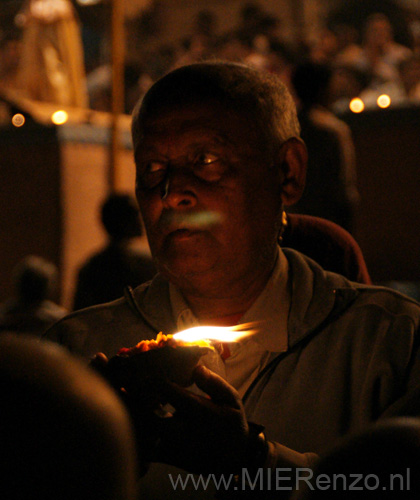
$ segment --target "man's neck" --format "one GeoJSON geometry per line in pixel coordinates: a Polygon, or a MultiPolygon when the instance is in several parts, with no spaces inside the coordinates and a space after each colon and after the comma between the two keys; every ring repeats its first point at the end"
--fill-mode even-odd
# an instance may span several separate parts
{"type": "Polygon", "coordinates": [[[267,266],[264,272],[257,273],[254,279],[243,279],[234,283],[226,283],[222,286],[206,289],[195,287],[179,287],[184,298],[194,314],[200,321],[215,325],[226,326],[232,325],[232,318],[236,317],[240,318],[252,305],[261,293],[268,281],[275,265],[276,260],[275,258],[271,266],[267,266]]]}

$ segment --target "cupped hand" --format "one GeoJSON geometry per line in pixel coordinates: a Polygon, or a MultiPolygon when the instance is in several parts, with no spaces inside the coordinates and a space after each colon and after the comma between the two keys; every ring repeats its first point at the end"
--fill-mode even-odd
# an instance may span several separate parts
{"type": "Polygon", "coordinates": [[[243,465],[247,452],[249,429],[242,403],[237,391],[222,378],[205,367],[198,365],[193,372],[193,381],[203,394],[198,394],[164,378],[150,378],[142,382],[138,381],[129,391],[122,390],[117,381],[112,379],[112,371],[107,370],[108,360],[102,353],[98,353],[91,362],[91,366],[104,375],[120,394],[128,409],[134,424],[139,455],[144,462],[154,461],[170,464],[191,472],[202,473],[238,473],[243,465]],[[169,402],[172,411],[162,418],[163,412],[156,412],[157,407],[169,402]]]}
{"type": "Polygon", "coordinates": [[[198,366],[193,373],[194,382],[207,396],[199,395],[168,381],[160,382],[158,389],[175,410],[172,417],[159,419],[157,423],[159,440],[155,455],[152,460],[171,464],[191,472],[204,473],[235,473],[241,468],[243,459],[246,453],[249,429],[241,400],[236,390],[223,379],[203,366],[198,366]]]}

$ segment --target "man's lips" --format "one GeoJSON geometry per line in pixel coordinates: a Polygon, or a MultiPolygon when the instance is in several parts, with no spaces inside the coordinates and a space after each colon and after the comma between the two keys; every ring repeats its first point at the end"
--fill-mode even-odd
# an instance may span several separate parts
{"type": "Polygon", "coordinates": [[[159,232],[167,237],[179,239],[186,238],[199,233],[209,230],[211,227],[220,222],[221,217],[218,213],[205,211],[201,211],[199,212],[167,212],[163,213],[158,225],[159,232]]]}
{"type": "Polygon", "coordinates": [[[180,228],[169,232],[166,237],[173,241],[181,241],[186,240],[196,235],[203,231],[199,231],[196,229],[180,228]]]}

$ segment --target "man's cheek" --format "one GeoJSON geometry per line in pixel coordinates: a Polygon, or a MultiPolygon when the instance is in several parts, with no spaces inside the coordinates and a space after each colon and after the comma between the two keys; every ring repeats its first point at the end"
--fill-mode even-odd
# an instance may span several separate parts
{"type": "Polygon", "coordinates": [[[145,225],[151,226],[159,219],[162,209],[160,203],[153,202],[153,200],[146,199],[143,197],[138,199],[139,208],[142,219],[145,225]]]}

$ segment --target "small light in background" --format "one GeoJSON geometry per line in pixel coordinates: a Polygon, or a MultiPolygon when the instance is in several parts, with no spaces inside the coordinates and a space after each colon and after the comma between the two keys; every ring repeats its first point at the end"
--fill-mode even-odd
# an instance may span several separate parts
{"type": "Polygon", "coordinates": [[[12,124],[16,127],[22,127],[25,123],[25,118],[22,114],[18,113],[12,117],[12,124]]]}
{"type": "Polygon", "coordinates": [[[349,106],[350,110],[354,113],[360,113],[364,111],[365,107],[364,102],[359,98],[355,98],[350,101],[349,106]]]}
{"type": "Polygon", "coordinates": [[[83,6],[87,6],[97,4],[101,2],[101,0],[77,0],[77,4],[78,3],[83,6]]]}
{"type": "Polygon", "coordinates": [[[388,95],[384,94],[382,95],[380,95],[377,99],[377,105],[381,108],[385,108],[389,107],[391,103],[391,99],[388,95]]]}
{"type": "Polygon", "coordinates": [[[56,125],[61,125],[67,122],[68,120],[68,114],[66,111],[62,110],[57,110],[59,111],[54,112],[52,116],[51,117],[52,122],[56,125]]]}

